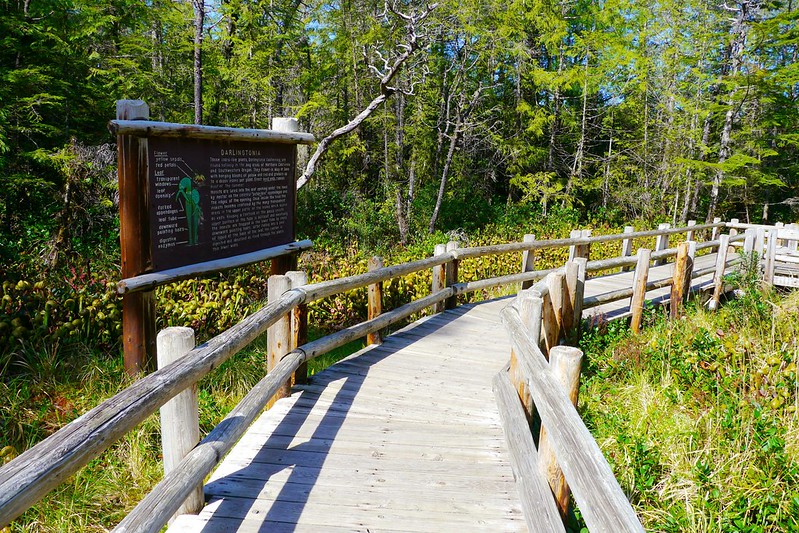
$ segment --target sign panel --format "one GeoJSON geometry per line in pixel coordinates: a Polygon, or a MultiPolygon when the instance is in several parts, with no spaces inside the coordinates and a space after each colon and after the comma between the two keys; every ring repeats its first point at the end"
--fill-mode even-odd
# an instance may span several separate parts
{"type": "Polygon", "coordinates": [[[158,271],[241,254],[294,242],[295,200],[295,146],[291,144],[150,137],[148,141],[148,190],[152,271],[158,271]]]}

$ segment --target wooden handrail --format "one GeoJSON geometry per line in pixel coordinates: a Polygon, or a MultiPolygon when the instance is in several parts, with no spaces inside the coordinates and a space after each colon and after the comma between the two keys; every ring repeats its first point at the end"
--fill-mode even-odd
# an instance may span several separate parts
{"type": "Polygon", "coordinates": [[[304,345],[287,354],[274,368],[236,407],[221,423],[217,425],[199,445],[187,455],[174,471],[167,475],[126,517],[114,530],[119,533],[134,532],[157,533],[176,511],[189,493],[192,486],[201,483],[240,438],[290,375],[297,370],[300,364],[373,332],[380,330],[453,295],[453,290],[446,288],[441,291],[383,314],[376,318],[345,329],[304,345]]]}
{"type": "Polygon", "coordinates": [[[265,307],[214,338],[191,351],[183,358],[138,380],[129,387],[99,405],[26,451],[0,469],[0,525],[6,525],[32,505],[145,419],[178,393],[195,383],[254,340],[279,318],[301,302],[301,292],[289,291],[283,298],[265,307]]]}
{"type": "MultiPolygon", "coordinates": [[[[406,263],[376,269],[366,273],[304,286],[287,291],[281,297],[190,352],[182,359],[141,379],[26,451],[14,460],[0,468],[0,527],[8,524],[28,508],[123,436],[178,393],[192,385],[246,346],[280,318],[299,305],[462,259],[540,249],[571,246],[723,227],[725,223],[720,223],[661,230],[656,230],[581,238],[534,241],[450,250],[443,254],[406,263]]],[[[471,282],[458,283],[371,320],[305,345],[303,361],[326,352],[345,339],[353,340],[391,324],[436,303],[463,293],[538,279],[560,269],[547,269],[471,282]]],[[[532,287],[540,296],[546,296],[549,288],[540,281],[532,287]]],[[[620,259],[594,262],[594,266],[612,264],[626,264],[620,259]]]]}
{"type": "Polygon", "coordinates": [[[590,530],[621,532],[644,532],[643,528],[600,449],[581,419],[566,392],[559,384],[537,343],[526,332],[517,311],[510,306],[501,312],[502,320],[511,339],[514,351],[526,379],[530,384],[529,389],[556,456],[583,517],[590,530]]]}

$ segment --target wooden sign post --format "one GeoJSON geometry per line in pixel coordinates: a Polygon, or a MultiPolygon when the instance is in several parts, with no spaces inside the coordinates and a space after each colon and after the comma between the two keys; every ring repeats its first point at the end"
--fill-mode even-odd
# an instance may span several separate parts
{"type": "MultiPolygon", "coordinates": [[[[120,223],[121,273],[123,278],[131,278],[146,272],[150,266],[149,219],[146,199],[142,192],[147,190],[147,139],[129,135],[117,135],[118,155],[118,175],[120,199],[120,223]]],[[[124,366],[127,373],[133,375],[146,371],[154,362],[156,336],[155,331],[155,299],[153,290],[126,294],[123,299],[123,342],[124,366]]],[[[138,100],[122,100],[117,102],[117,120],[148,120],[149,108],[145,102],[138,100]]]]}
{"type": "Polygon", "coordinates": [[[118,136],[122,265],[122,279],[117,290],[123,295],[123,323],[125,370],[132,375],[149,370],[154,360],[155,338],[155,307],[153,293],[154,287],[181,279],[270,259],[272,273],[283,273],[293,268],[296,253],[311,246],[310,241],[296,242],[296,145],[313,142],[313,135],[296,131],[296,120],[284,119],[275,126],[281,130],[261,130],[151,122],[147,105],[141,101],[118,101],[117,120],[111,122],[109,129],[118,136]]]}

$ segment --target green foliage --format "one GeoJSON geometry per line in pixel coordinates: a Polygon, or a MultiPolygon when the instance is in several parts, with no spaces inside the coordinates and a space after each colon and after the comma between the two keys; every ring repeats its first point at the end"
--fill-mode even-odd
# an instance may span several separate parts
{"type": "Polygon", "coordinates": [[[781,300],[777,295],[747,289],[742,298],[731,301],[714,315],[695,307],[685,318],[671,323],[665,317],[657,319],[638,336],[611,330],[605,335],[594,328],[582,340],[590,366],[580,395],[583,417],[605,453],[646,528],[667,531],[794,531],[798,525],[795,515],[796,480],[799,475],[799,442],[797,438],[796,397],[797,330],[793,320],[785,320],[796,312],[796,294],[781,300]]]}

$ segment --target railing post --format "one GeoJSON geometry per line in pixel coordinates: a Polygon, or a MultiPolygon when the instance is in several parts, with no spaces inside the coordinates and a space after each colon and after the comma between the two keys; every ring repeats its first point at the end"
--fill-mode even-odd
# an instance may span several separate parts
{"type": "MultiPolygon", "coordinates": [[[[120,203],[120,234],[121,274],[124,279],[143,274],[147,268],[150,257],[148,227],[149,214],[146,203],[147,178],[146,174],[148,147],[147,139],[128,135],[119,135],[117,139],[119,192],[122,199],[120,203]]],[[[155,291],[149,290],[125,295],[122,302],[122,341],[125,372],[131,376],[151,370],[156,342],[155,322],[156,304],[155,291]]],[[[141,100],[118,100],[116,119],[133,120],[149,120],[149,106],[141,100]]]]}
{"type": "MultiPolygon", "coordinates": [[[[774,226],[778,231],[784,227],[784,223],[780,222],[775,222],[774,226]]],[[[778,239],[777,241],[777,245],[780,246],[784,246],[785,244],[782,239],[778,239]]]]}
{"type": "Polygon", "coordinates": [[[755,242],[755,232],[751,228],[746,230],[745,231],[745,237],[744,242],[743,251],[746,256],[744,259],[746,262],[746,270],[753,268],[755,264],[753,255],[755,242]]]}
{"type": "MultiPolygon", "coordinates": [[[[633,238],[627,237],[622,242],[621,258],[628,257],[632,255],[633,238]]],[[[623,233],[634,233],[634,226],[625,226],[623,233]]],[[[631,267],[627,266],[622,267],[622,271],[629,271],[631,267]]]]}
{"type": "Polygon", "coordinates": [[[763,253],[765,248],[765,228],[755,228],[755,239],[754,250],[757,255],[758,261],[762,261],[764,257],[763,253]]]}
{"type": "MultiPolygon", "coordinates": [[[[694,241],[694,236],[695,231],[693,230],[688,230],[686,234],[686,240],[689,241],[694,241]]],[[[695,220],[690,220],[688,221],[687,222],[687,226],[690,227],[697,225],[695,220]]]]}
{"type": "MultiPolygon", "coordinates": [[[[285,314],[267,329],[267,372],[271,371],[290,350],[291,338],[291,314],[285,314]]],[[[268,278],[268,299],[269,303],[279,300],[284,293],[291,289],[290,279],[284,275],[273,275],[268,278]]],[[[270,404],[279,399],[290,395],[290,382],[286,382],[278,391],[270,402],[270,404]]]]}
{"type": "Polygon", "coordinates": [[[677,254],[674,267],[674,272],[670,300],[670,318],[675,319],[679,317],[684,302],[687,297],[690,288],[693,265],[696,247],[696,243],[692,241],[687,241],[679,244],[677,250],[677,254]]]}
{"type": "Polygon", "coordinates": [[[651,250],[644,248],[638,248],[637,261],[633,282],[633,294],[630,305],[631,315],[630,329],[635,334],[639,333],[641,328],[646,292],[646,288],[648,281],[648,274],[651,258],[651,250]]]}
{"type": "MultiPolygon", "coordinates": [[[[717,227],[713,227],[711,233],[711,239],[709,240],[713,241],[717,240],[720,233],[720,229],[717,225],[717,227]]],[[[713,220],[713,224],[717,224],[721,222],[721,218],[719,217],[714,217],[713,220]]]]}
{"type": "MultiPolygon", "coordinates": [[[[435,293],[441,290],[445,287],[446,279],[446,264],[441,264],[433,267],[432,272],[432,293],[435,293]]],[[[446,253],[447,244],[436,244],[434,250],[434,256],[440,256],[446,253]]],[[[436,313],[442,312],[445,308],[445,302],[437,302],[433,307],[433,312],[436,313]]]]}
{"type": "MultiPolygon", "coordinates": [[[[517,294],[517,305],[519,309],[519,314],[521,322],[532,338],[537,342],[540,337],[541,323],[542,299],[534,296],[528,292],[522,291],[517,294]]],[[[532,423],[535,407],[527,385],[527,380],[519,367],[515,351],[511,348],[510,366],[509,375],[514,386],[517,392],[527,415],[528,422],[532,423]]]]}
{"type": "MultiPolygon", "coordinates": [[[[549,366],[567,393],[572,403],[576,407],[578,402],[579,384],[583,352],[577,348],[565,346],[556,346],[551,350],[549,366]]],[[[542,426],[540,432],[538,449],[539,453],[539,470],[549,483],[555,497],[561,515],[564,519],[568,515],[569,499],[569,489],[548,438],[546,428],[542,426]]]]}
{"type": "MultiPolygon", "coordinates": [[[[569,249],[569,253],[568,260],[570,261],[577,257],[579,249],[579,245],[570,245],[569,249]]],[[[575,229],[570,231],[569,238],[574,239],[580,238],[582,234],[581,230],[575,229]]]]}
{"type": "MultiPolygon", "coordinates": [[[[195,447],[200,439],[197,384],[195,384],[178,394],[160,409],[163,461],[165,475],[174,470],[187,453],[195,447]]],[[[157,362],[159,370],[184,356],[195,347],[195,332],[189,327],[168,327],[157,334],[157,362]]],[[[204,505],[203,485],[199,485],[192,490],[189,496],[170,520],[170,524],[178,514],[197,514],[204,505]]]]}
{"type": "Polygon", "coordinates": [[[542,313],[542,330],[544,337],[546,350],[543,354],[547,355],[551,349],[559,344],[562,335],[563,315],[563,305],[565,293],[565,277],[563,272],[552,272],[547,277],[548,291],[544,298],[542,313]]]}
{"type": "MultiPolygon", "coordinates": [[[[524,250],[522,257],[522,273],[533,271],[535,268],[535,257],[534,250],[524,250]]],[[[531,234],[525,234],[523,238],[523,243],[535,242],[535,235],[531,234]]],[[[529,289],[535,282],[531,280],[522,282],[521,287],[522,290],[529,289]]]]}
{"type": "Polygon", "coordinates": [[[751,253],[754,249],[754,233],[749,229],[745,230],[744,249],[744,253],[751,253]]]}
{"type": "MultiPolygon", "coordinates": [[[[729,228],[728,234],[731,237],[738,235],[738,229],[736,228],[729,228]]],[[[735,218],[730,219],[730,224],[737,224],[739,223],[739,219],[735,218]]]]}
{"type": "MultiPolygon", "coordinates": [[[[449,287],[458,283],[458,272],[459,260],[454,259],[446,264],[446,286],[449,287]]],[[[454,309],[457,305],[457,295],[453,295],[445,301],[445,309],[454,309]]],[[[449,241],[446,246],[446,251],[448,252],[453,251],[459,248],[459,242],[455,241],[449,241]]]]}
{"type": "MultiPolygon", "coordinates": [[[[382,282],[370,284],[368,288],[368,319],[371,320],[378,317],[382,312],[382,282]]],[[[383,267],[383,258],[376,256],[372,256],[368,262],[368,270],[373,271],[383,267]]],[[[367,334],[367,344],[369,345],[382,343],[382,337],[380,331],[367,334]]]]}
{"type": "MultiPolygon", "coordinates": [[[[571,245],[569,249],[569,261],[582,257],[586,259],[590,259],[590,244],[580,244],[576,245],[571,245]]],[[[592,231],[591,229],[578,230],[580,229],[570,231],[570,238],[587,238],[591,237],[592,231]]]]}
{"type": "Polygon", "coordinates": [[[776,261],[777,241],[778,230],[775,228],[770,230],[768,238],[768,246],[765,259],[764,276],[764,282],[769,285],[774,285],[775,265],[776,261]]]}
{"type": "Polygon", "coordinates": [[[729,250],[729,235],[720,235],[719,240],[720,244],[717,253],[714,277],[713,279],[714,285],[714,291],[708,305],[711,310],[718,310],[720,303],[720,299],[723,289],[724,282],[723,279],[725,273],[727,258],[729,250]]]}
{"type": "Polygon", "coordinates": [[[563,327],[563,335],[567,343],[573,345],[579,341],[581,330],[581,324],[587,261],[585,258],[577,258],[573,261],[566,262],[565,275],[566,296],[563,301],[562,323],[563,327]]]}
{"type": "MultiPolygon", "coordinates": [[[[669,235],[667,234],[657,235],[656,239],[655,252],[658,252],[669,248],[669,235]]],[[[658,230],[667,230],[671,227],[669,223],[662,223],[658,225],[658,230]]],[[[654,265],[657,266],[662,265],[666,263],[666,259],[659,259],[654,262],[654,265]]]]}
{"type": "MultiPolygon", "coordinates": [[[[790,239],[792,240],[788,240],[787,245],[789,251],[797,251],[797,247],[799,246],[799,241],[798,241],[794,239],[790,239]]],[[[794,223],[787,225],[788,230],[799,230],[799,225],[798,225],[794,223]]]]}
{"type": "MultiPolygon", "coordinates": [[[[308,323],[307,304],[301,304],[294,308],[291,318],[291,341],[289,350],[292,350],[308,342],[308,323]]],[[[291,288],[294,290],[308,284],[308,277],[306,271],[290,271],[286,274],[290,281],[291,288]]],[[[294,374],[293,381],[296,384],[308,384],[307,362],[302,362],[294,374]]]]}

